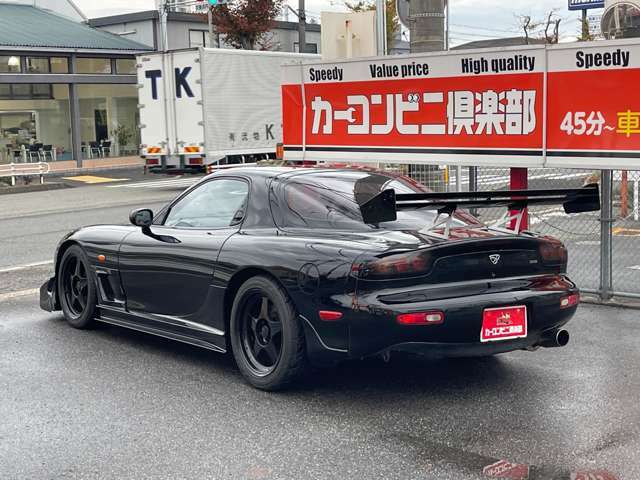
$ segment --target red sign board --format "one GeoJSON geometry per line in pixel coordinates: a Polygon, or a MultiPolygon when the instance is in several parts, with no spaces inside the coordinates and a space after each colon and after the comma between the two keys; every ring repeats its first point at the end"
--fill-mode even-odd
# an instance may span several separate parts
{"type": "Polygon", "coordinates": [[[614,168],[620,164],[640,166],[640,90],[633,87],[640,81],[640,43],[627,40],[548,47],[538,46],[496,50],[464,51],[394,57],[383,57],[326,63],[285,65],[282,86],[285,158],[292,160],[313,160],[428,163],[530,167],[550,165],[557,166],[614,168]]]}

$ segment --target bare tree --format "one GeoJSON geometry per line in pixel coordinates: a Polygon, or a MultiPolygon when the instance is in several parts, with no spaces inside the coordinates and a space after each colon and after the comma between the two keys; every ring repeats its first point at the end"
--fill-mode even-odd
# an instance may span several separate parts
{"type": "Polygon", "coordinates": [[[529,44],[532,38],[543,39],[545,43],[552,44],[558,43],[559,39],[559,26],[562,20],[557,13],[557,9],[553,9],[546,15],[544,19],[535,19],[530,15],[517,15],[518,27],[522,29],[525,37],[525,44],[529,44]]]}

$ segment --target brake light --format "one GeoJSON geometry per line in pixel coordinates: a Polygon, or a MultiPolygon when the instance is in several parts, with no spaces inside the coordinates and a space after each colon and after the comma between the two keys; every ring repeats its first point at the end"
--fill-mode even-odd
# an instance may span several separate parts
{"type": "Polygon", "coordinates": [[[336,321],[341,319],[343,315],[341,312],[336,311],[332,311],[320,310],[318,313],[321,320],[326,321],[336,321]]]}
{"type": "Polygon", "coordinates": [[[190,158],[188,161],[189,165],[202,165],[203,163],[203,158],[197,157],[195,158],[190,158]]]}
{"type": "Polygon", "coordinates": [[[565,247],[561,242],[555,240],[551,241],[545,241],[540,244],[539,251],[541,258],[544,263],[553,264],[566,264],[568,258],[567,251],[565,247]]]}
{"type": "Polygon", "coordinates": [[[156,158],[152,159],[147,158],[145,162],[147,166],[148,165],[159,165],[160,161],[160,160],[156,158]]]}
{"type": "Polygon", "coordinates": [[[404,325],[435,325],[444,323],[444,313],[441,311],[428,311],[426,312],[418,312],[402,314],[397,315],[396,319],[399,324],[404,325]]]}
{"type": "Polygon", "coordinates": [[[580,301],[580,295],[579,293],[575,293],[567,296],[562,297],[560,301],[560,308],[563,309],[572,307],[578,305],[580,301]]]}
{"type": "Polygon", "coordinates": [[[426,274],[431,268],[432,263],[430,254],[427,252],[411,252],[391,255],[381,258],[353,265],[353,273],[362,278],[375,279],[416,276],[426,274]]]}

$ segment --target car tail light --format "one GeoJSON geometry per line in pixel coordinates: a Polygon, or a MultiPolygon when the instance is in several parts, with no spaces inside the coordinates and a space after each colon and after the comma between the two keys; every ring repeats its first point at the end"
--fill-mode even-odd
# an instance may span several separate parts
{"type": "Polygon", "coordinates": [[[148,165],[159,165],[160,161],[160,160],[156,158],[152,158],[152,159],[147,158],[145,162],[147,166],[148,165]]]}
{"type": "Polygon", "coordinates": [[[566,248],[562,243],[556,240],[547,240],[540,244],[539,252],[543,262],[547,264],[566,264],[568,257],[566,248]]]}
{"type": "Polygon", "coordinates": [[[399,324],[404,325],[435,325],[444,323],[444,313],[441,311],[428,311],[426,312],[417,312],[401,314],[397,315],[396,319],[399,324]]]}
{"type": "Polygon", "coordinates": [[[188,161],[189,165],[202,165],[203,163],[203,158],[197,157],[195,158],[190,158],[188,161]]]}
{"type": "Polygon", "coordinates": [[[580,301],[580,295],[579,293],[575,293],[567,296],[562,297],[560,301],[560,308],[563,309],[572,307],[578,305],[580,301]]]}
{"type": "Polygon", "coordinates": [[[353,273],[362,278],[373,279],[380,279],[402,277],[409,277],[427,274],[431,268],[432,264],[431,255],[427,252],[411,252],[407,253],[389,255],[385,257],[356,264],[352,268],[353,273]]]}
{"type": "Polygon", "coordinates": [[[321,320],[326,321],[336,321],[341,319],[343,315],[341,312],[336,311],[320,310],[318,313],[321,320]]]}

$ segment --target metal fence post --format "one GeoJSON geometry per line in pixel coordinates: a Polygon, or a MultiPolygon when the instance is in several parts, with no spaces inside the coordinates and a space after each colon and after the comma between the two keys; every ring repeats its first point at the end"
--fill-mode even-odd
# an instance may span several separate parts
{"type": "Polygon", "coordinates": [[[603,301],[609,300],[613,296],[612,275],[612,237],[613,211],[612,204],[613,200],[612,193],[612,170],[601,170],[601,207],[600,230],[600,296],[603,301]]]}
{"type": "MultiPolygon", "coordinates": [[[[468,191],[472,192],[478,190],[478,177],[477,179],[478,171],[478,167],[474,166],[468,166],[468,191]]],[[[477,209],[473,208],[474,209],[470,209],[470,213],[475,216],[479,215],[477,209]]]]}

